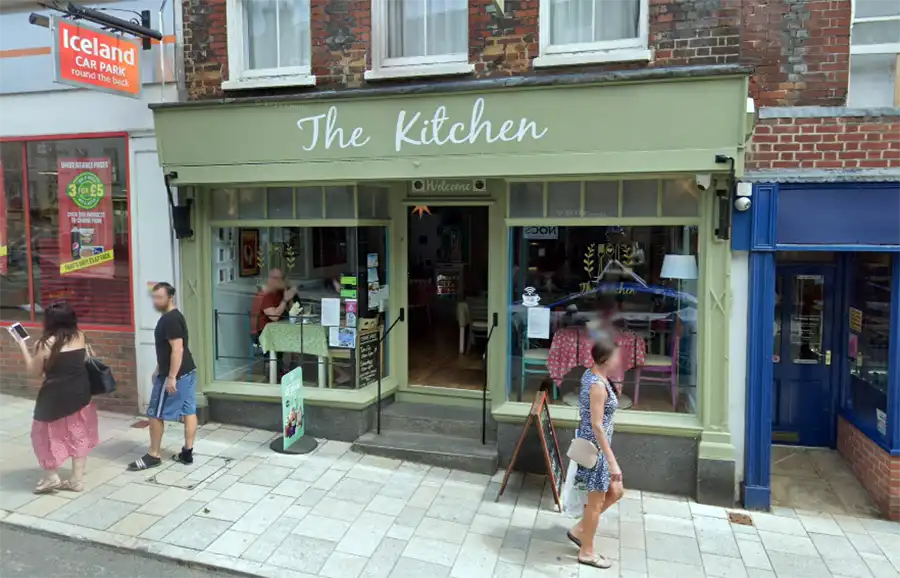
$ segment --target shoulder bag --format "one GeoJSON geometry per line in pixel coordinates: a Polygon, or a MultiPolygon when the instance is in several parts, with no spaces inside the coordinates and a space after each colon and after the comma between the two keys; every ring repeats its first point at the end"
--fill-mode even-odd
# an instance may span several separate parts
{"type": "Polygon", "coordinates": [[[599,450],[595,444],[588,440],[576,437],[572,441],[567,452],[567,457],[581,466],[587,469],[593,469],[598,461],[599,455],[599,450]]]}
{"type": "Polygon", "coordinates": [[[102,360],[95,356],[90,345],[85,345],[86,350],[85,363],[89,379],[91,395],[101,395],[114,393],[116,389],[116,383],[111,370],[102,360]]]}

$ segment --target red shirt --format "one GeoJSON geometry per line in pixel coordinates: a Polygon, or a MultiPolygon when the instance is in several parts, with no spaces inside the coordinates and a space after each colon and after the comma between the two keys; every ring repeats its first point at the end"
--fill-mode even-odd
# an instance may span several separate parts
{"type": "Polygon", "coordinates": [[[264,328],[272,320],[263,312],[269,308],[278,307],[284,299],[284,290],[278,290],[271,292],[264,289],[254,299],[252,309],[252,314],[255,318],[253,335],[257,335],[261,334],[264,328]]]}

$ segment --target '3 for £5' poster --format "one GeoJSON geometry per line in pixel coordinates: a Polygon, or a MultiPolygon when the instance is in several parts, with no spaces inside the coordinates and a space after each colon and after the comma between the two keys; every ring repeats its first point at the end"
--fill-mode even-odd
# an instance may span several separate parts
{"type": "Polygon", "coordinates": [[[113,278],[115,270],[113,248],[114,238],[111,180],[111,160],[107,158],[59,158],[58,164],[59,225],[60,243],[60,272],[63,276],[76,277],[113,278]]]}

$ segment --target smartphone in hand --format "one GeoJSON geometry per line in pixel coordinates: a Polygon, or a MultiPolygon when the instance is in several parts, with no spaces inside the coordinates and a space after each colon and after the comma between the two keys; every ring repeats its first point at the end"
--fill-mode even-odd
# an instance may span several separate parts
{"type": "Polygon", "coordinates": [[[23,326],[19,323],[15,323],[9,327],[8,330],[13,337],[18,341],[24,342],[31,337],[29,335],[23,326]]]}

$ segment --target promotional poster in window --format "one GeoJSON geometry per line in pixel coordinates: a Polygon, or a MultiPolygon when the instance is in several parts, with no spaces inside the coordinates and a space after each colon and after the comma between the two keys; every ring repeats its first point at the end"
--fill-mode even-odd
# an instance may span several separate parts
{"type": "Polygon", "coordinates": [[[59,224],[60,244],[60,273],[65,277],[113,278],[115,270],[113,249],[114,235],[111,180],[111,160],[107,158],[59,158],[58,163],[59,224]]]}

